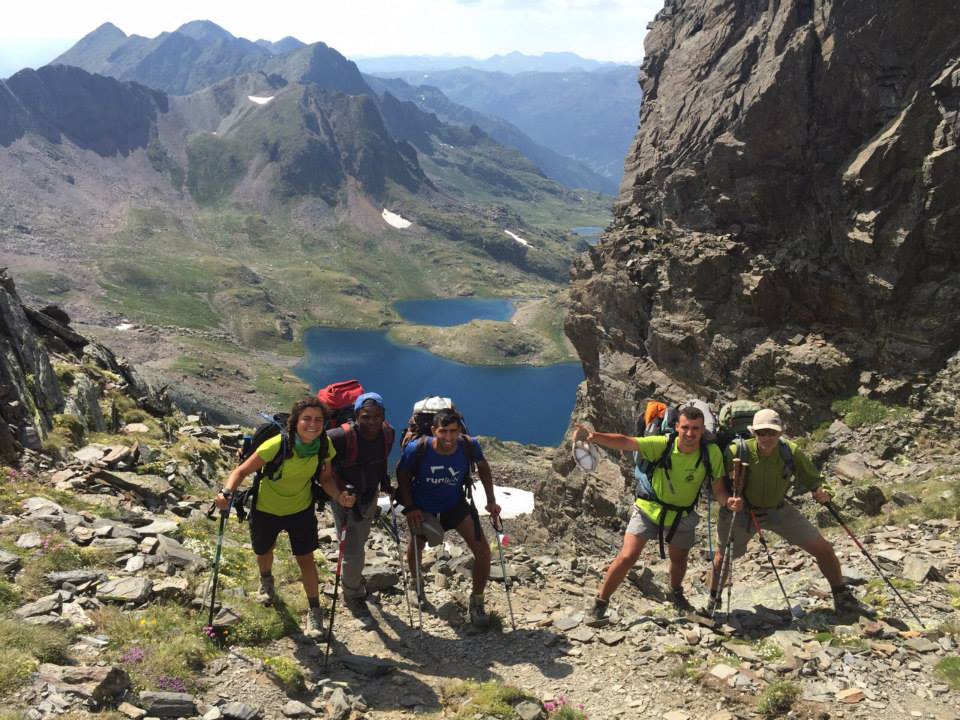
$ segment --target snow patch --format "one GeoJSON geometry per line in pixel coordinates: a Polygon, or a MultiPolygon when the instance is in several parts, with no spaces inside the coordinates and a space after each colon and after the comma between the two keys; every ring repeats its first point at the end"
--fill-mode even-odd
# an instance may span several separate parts
{"type": "Polygon", "coordinates": [[[531,247],[529,241],[508,230],[504,230],[505,233],[517,242],[522,245],[526,247],[531,247]]]}
{"type": "MultiPolygon", "coordinates": [[[[534,496],[533,492],[510,487],[494,485],[494,491],[497,504],[501,506],[501,518],[510,519],[523,515],[532,513],[534,509],[534,496]]],[[[474,484],[473,490],[479,515],[488,515],[484,507],[486,501],[482,486],[478,479],[474,484]]]]}
{"type": "MultiPolygon", "coordinates": [[[[534,496],[532,492],[510,487],[494,485],[495,499],[501,507],[501,517],[505,519],[512,519],[523,515],[532,513],[534,509],[534,496]]],[[[479,480],[474,483],[473,493],[477,503],[477,508],[480,515],[488,515],[484,507],[486,502],[482,485],[479,480]]],[[[390,499],[385,496],[380,496],[377,501],[378,505],[383,513],[388,514],[390,510],[390,499]]]]}
{"type": "Polygon", "coordinates": [[[273,100],[275,96],[252,96],[248,96],[249,100],[259,105],[264,105],[268,103],[273,100]]]}
{"type": "Polygon", "coordinates": [[[132,329],[136,326],[134,324],[127,322],[123,322],[114,328],[119,331],[127,331],[132,329]]]}
{"type": "Polygon", "coordinates": [[[393,227],[400,229],[405,229],[411,226],[412,222],[405,219],[401,216],[386,209],[383,209],[382,216],[385,222],[393,227]]]}

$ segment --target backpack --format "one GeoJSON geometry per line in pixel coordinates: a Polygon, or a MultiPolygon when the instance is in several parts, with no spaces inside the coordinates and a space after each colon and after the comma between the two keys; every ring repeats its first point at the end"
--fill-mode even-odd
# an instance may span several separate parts
{"type": "MultiPolygon", "coordinates": [[[[236,510],[239,522],[243,522],[251,510],[255,508],[260,485],[264,478],[274,480],[286,457],[288,448],[287,425],[290,413],[277,413],[272,415],[260,413],[267,421],[256,427],[252,435],[244,437],[242,444],[237,453],[237,459],[240,464],[247,459],[266,441],[278,435],[282,436],[281,446],[275,457],[256,472],[252,485],[249,489],[236,492],[233,505],[236,510]]],[[[322,511],[328,497],[320,485],[319,478],[324,466],[324,462],[318,462],[316,470],[311,478],[311,485],[314,503],[318,512],[322,511]]]]}
{"type": "Polygon", "coordinates": [[[364,393],[364,389],[358,381],[356,379],[333,383],[317,391],[317,398],[324,404],[326,411],[326,429],[331,429],[355,419],[354,403],[358,397],[364,393]]]}
{"type": "MultiPolygon", "coordinates": [[[[334,464],[340,468],[348,468],[357,464],[359,453],[359,444],[355,420],[341,424],[340,429],[344,431],[344,448],[342,452],[338,453],[334,460],[334,464]]],[[[395,429],[385,420],[382,425],[384,444],[384,462],[388,460],[395,438],[395,429]]],[[[388,473],[383,477],[378,486],[389,495],[393,492],[388,473]]]]}
{"type": "MultiPolygon", "coordinates": [[[[690,506],[675,506],[665,502],[658,498],[652,486],[652,478],[657,468],[662,468],[667,474],[668,483],[672,464],[671,457],[677,436],[675,429],[676,420],[679,416],[679,411],[656,401],[649,401],[644,414],[645,423],[649,415],[651,419],[646,425],[644,436],[665,436],[667,444],[660,457],[652,461],[645,458],[638,451],[634,452],[635,465],[634,470],[635,485],[634,490],[635,499],[642,499],[658,503],[662,508],[659,522],[658,535],[660,558],[666,558],[664,543],[672,541],[683,514],[688,513],[694,508],[699,500],[699,493],[690,506]],[[665,521],[666,515],[669,510],[677,511],[674,521],[664,537],[665,521]]],[[[706,429],[700,442],[700,454],[695,466],[704,465],[707,479],[714,477],[709,455],[709,446],[713,441],[707,438],[706,429]]],[[[682,406],[693,404],[699,407],[701,401],[690,401],[682,406]]],[[[704,416],[706,428],[707,413],[712,414],[707,407],[704,416]]]]}
{"type": "Polygon", "coordinates": [[[441,410],[451,409],[457,412],[461,433],[458,443],[463,450],[467,461],[467,467],[463,482],[465,496],[473,511],[475,534],[477,541],[481,538],[482,534],[473,493],[472,473],[476,464],[472,439],[468,434],[463,417],[456,409],[451,399],[437,396],[430,396],[416,403],[401,444],[402,448],[411,442],[421,440],[415,450],[415,468],[419,469],[427,453],[429,438],[433,437],[432,431],[434,415],[441,410]]]}
{"type": "Polygon", "coordinates": [[[401,441],[401,449],[405,448],[410,442],[424,436],[431,436],[434,417],[439,411],[448,409],[456,411],[460,421],[460,427],[462,435],[469,435],[462,415],[457,410],[451,398],[436,396],[429,396],[416,402],[401,441]]]}
{"type": "Polygon", "coordinates": [[[748,400],[736,400],[721,407],[719,414],[719,427],[717,433],[717,441],[724,452],[738,438],[748,438],[752,437],[749,427],[753,420],[754,415],[762,409],[761,404],[748,400]]]}

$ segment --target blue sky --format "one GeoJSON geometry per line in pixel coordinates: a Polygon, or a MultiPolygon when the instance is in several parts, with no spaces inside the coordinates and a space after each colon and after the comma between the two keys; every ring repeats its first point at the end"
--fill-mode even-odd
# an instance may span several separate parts
{"type": "Polygon", "coordinates": [[[0,78],[7,77],[20,68],[44,65],[103,22],[112,22],[126,33],[151,37],[192,20],[209,19],[241,38],[277,40],[290,34],[305,42],[323,41],[350,57],[390,55],[470,55],[481,58],[514,50],[535,55],[550,51],[570,51],[592,59],[634,62],[642,58],[646,25],[663,5],[663,0],[352,0],[348,2],[275,0],[265,3],[245,3],[234,0],[167,0],[151,4],[128,0],[54,0],[48,3],[32,2],[7,3],[0,33],[0,78]]]}

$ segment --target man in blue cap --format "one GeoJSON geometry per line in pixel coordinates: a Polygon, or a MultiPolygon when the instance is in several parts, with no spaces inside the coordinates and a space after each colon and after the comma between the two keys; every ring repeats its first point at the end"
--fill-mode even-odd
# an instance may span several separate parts
{"type": "Polygon", "coordinates": [[[336,451],[333,467],[335,479],[340,490],[352,485],[356,494],[354,502],[342,505],[335,501],[331,504],[339,536],[341,522],[347,521],[347,528],[341,568],[341,577],[344,604],[355,617],[366,625],[372,620],[366,601],[367,590],[362,572],[365,559],[365,546],[377,508],[377,498],[381,489],[389,493],[387,462],[395,437],[394,429],[386,422],[383,398],[378,393],[368,392],[358,397],[354,403],[355,419],[327,432],[328,436],[336,451]]]}

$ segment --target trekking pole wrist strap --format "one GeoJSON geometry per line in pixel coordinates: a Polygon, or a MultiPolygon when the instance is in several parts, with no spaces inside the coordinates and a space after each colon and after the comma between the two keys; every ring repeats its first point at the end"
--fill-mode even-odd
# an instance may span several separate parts
{"type": "Polygon", "coordinates": [[[222,487],[219,491],[218,495],[219,494],[228,499],[232,497],[234,493],[234,491],[226,487],[222,487]]]}

